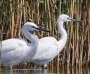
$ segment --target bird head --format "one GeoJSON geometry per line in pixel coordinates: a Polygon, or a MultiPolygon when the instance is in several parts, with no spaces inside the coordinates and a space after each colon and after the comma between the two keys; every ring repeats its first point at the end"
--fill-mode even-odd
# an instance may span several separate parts
{"type": "Polygon", "coordinates": [[[43,29],[35,24],[35,23],[30,22],[26,22],[23,26],[22,28],[22,32],[25,31],[23,32],[28,32],[33,33],[33,31],[38,30],[42,31],[49,32],[49,30],[43,29]]]}
{"type": "Polygon", "coordinates": [[[72,18],[65,14],[61,14],[63,15],[59,15],[57,22],[62,21],[62,22],[66,22],[71,21],[80,22],[80,21],[72,18]]]}

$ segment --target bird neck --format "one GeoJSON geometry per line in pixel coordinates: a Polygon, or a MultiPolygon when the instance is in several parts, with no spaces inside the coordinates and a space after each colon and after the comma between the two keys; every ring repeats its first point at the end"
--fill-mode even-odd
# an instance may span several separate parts
{"type": "Polygon", "coordinates": [[[67,40],[67,33],[63,26],[64,22],[60,21],[58,24],[58,31],[61,35],[61,39],[63,40],[67,40]]]}
{"type": "Polygon", "coordinates": [[[30,34],[32,33],[26,32],[24,31],[23,35],[24,35],[26,39],[27,39],[32,43],[28,43],[27,41],[28,49],[27,53],[28,57],[27,55],[27,62],[29,58],[30,60],[35,54],[37,50],[38,44],[38,37],[34,34],[30,34]]]}
{"type": "Polygon", "coordinates": [[[66,31],[63,26],[64,22],[60,21],[57,23],[58,29],[58,31],[61,35],[61,37],[59,41],[58,42],[58,47],[60,47],[60,49],[63,49],[64,45],[65,46],[67,39],[67,35],[66,31]]]}
{"type": "Polygon", "coordinates": [[[31,42],[30,45],[34,47],[33,48],[37,47],[38,45],[38,37],[34,34],[28,33],[30,32],[27,32],[23,33],[26,39],[27,39],[31,42]]]}

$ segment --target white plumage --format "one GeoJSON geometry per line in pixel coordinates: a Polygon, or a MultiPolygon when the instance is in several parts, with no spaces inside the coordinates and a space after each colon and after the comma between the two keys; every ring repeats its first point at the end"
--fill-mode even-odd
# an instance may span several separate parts
{"type": "MultiPolygon", "coordinates": [[[[79,22],[75,19],[73,19],[68,16],[64,14],[63,14],[59,16],[57,20],[57,23],[58,31],[61,35],[61,37],[58,41],[53,37],[44,37],[40,39],[37,39],[39,38],[35,35],[31,33],[34,30],[41,30],[43,29],[41,29],[36,25],[33,23],[29,22],[25,23],[25,24],[22,28],[22,33],[25,37],[27,39],[31,41],[31,43],[29,43],[26,41],[22,39],[17,38],[9,39],[2,41],[1,56],[1,61],[4,65],[8,66],[13,65],[15,65],[24,61],[31,61],[39,65],[43,65],[49,62],[59,54],[63,49],[66,43],[67,39],[67,35],[66,31],[63,26],[63,23],[69,21],[74,21],[79,22]]],[[[46,31],[46,30],[42,30],[44,31],[46,31]]]]}
{"type": "Polygon", "coordinates": [[[45,37],[38,40],[38,46],[36,51],[35,56],[32,57],[32,61],[37,64],[39,65],[43,65],[49,62],[59,54],[63,49],[66,43],[67,39],[67,35],[66,31],[63,26],[63,23],[69,21],[75,21],[79,22],[75,19],[73,19],[68,16],[64,14],[63,14],[58,17],[56,26],[58,27],[58,31],[61,35],[61,37],[58,41],[53,37],[45,37]]]}
{"type": "MultiPolygon", "coordinates": [[[[14,38],[5,40],[0,43],[2,43],[1,50],[1,63],[6,66],[14,65],[18,64],[22,62],[26,62],[25,61],[27,62],[28,61],[28,57],[29,55],[29,60],[30,62],[30,58],[34,56],[35,55],[38,44],[38,37],[34,34],[30,33],[34,30],[42,30],[44,29],[40,29],[38,26],[31,22],[27,22],[27,24],[26,22],[22,28],[22,32],[25,37],[32,42],[30,43],[29,43],[23,39],[21,38],[14,38]]],[[[44,31],[46,31],[45,29],[44,31]]]]}

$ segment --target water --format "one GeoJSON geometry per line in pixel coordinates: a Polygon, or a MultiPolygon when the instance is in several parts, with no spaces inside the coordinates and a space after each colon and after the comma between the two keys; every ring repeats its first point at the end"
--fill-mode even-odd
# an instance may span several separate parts
{"type": "Polygon", "coordinates": [[[66,69],[64,70],[60,70],[59,72],[46,70],[5,70],[1,71],[1,74],[90,74],[90,69],[66,69]]]}

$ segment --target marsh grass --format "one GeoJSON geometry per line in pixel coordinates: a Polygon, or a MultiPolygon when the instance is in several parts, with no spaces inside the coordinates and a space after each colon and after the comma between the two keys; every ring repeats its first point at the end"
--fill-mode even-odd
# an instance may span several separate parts
{"type": "MultiPolygon", "coordinates": [[[[50,29],[51,33],[48,33],[38,32],[39,39],[40,38],[44,36],[52,36],[58,39],[59,39],[60,35],[58,35],[55,25],[56,20],[59,15],[60,14],[64,13],[74,18],[81,20],[81,22],[79,23],[69,22],[71,23],[65,23],[65,29],[67,30],[68,36],[68,40],[66,45],[63,51],[53,60],[48,64],[48,69],[55,70],[53,69],[59,70],[59,66],[60,68],[69,67],[76,67],[81,68],[79,67],[86,66],[86,67],[90,66],[90,1],[88,0],[1,0],[0,3],[0,40],[4,40],[9,38],[18,37],[21,35],[20,30],[25,21],[31,21],[36,23],[43,27],[50,29]]],[[[37,66],[31,63],[24,63],[11,67],[14,69],[33,69],[38,68],[37,66]]]]}

